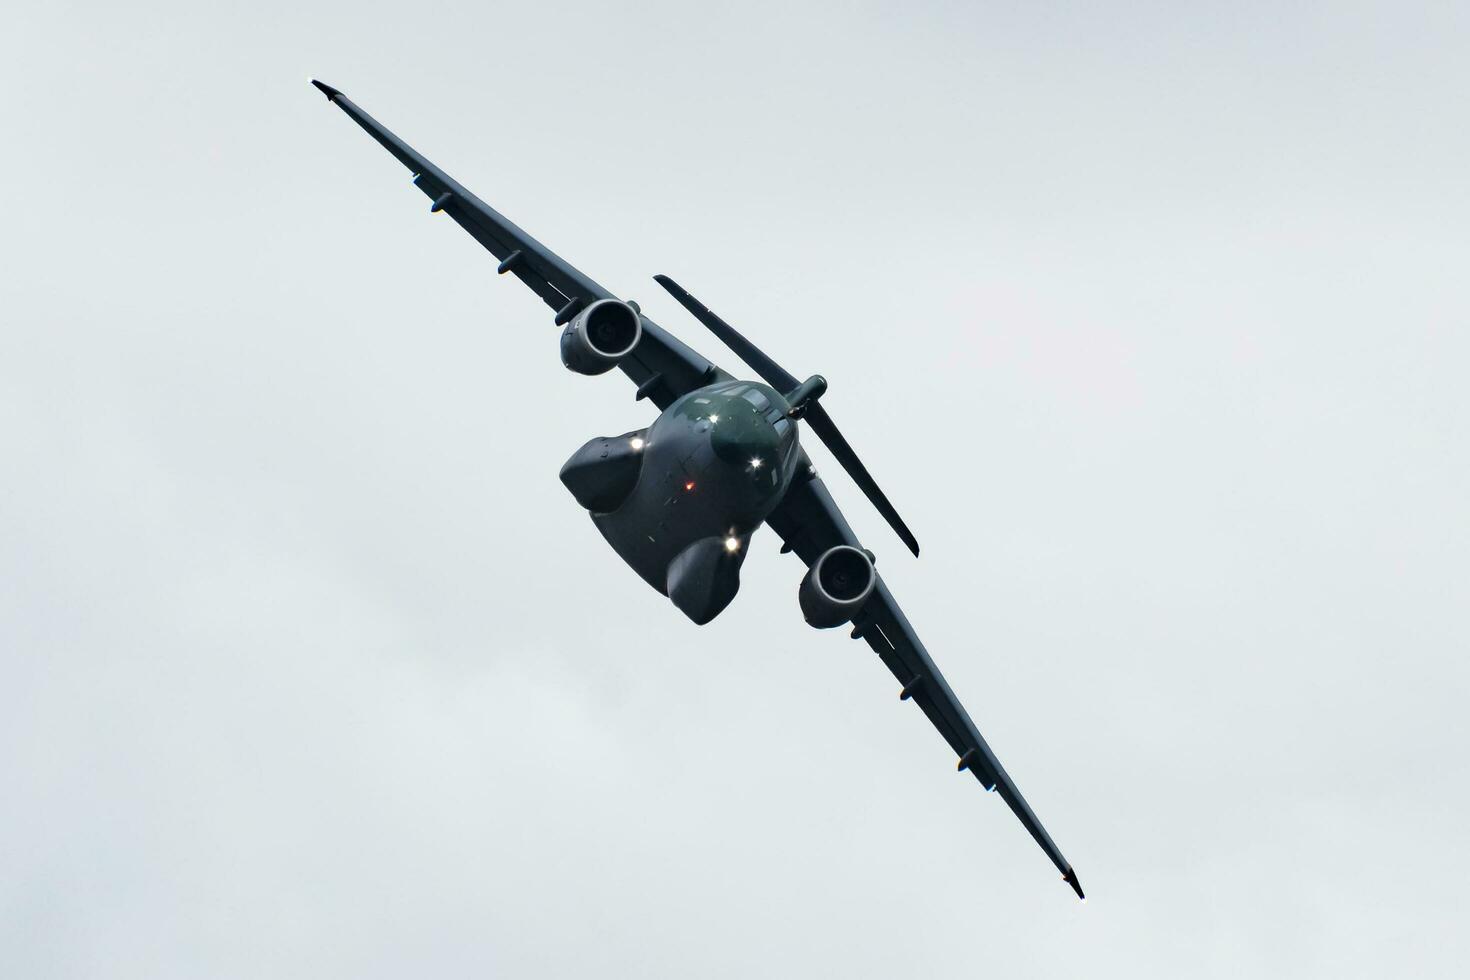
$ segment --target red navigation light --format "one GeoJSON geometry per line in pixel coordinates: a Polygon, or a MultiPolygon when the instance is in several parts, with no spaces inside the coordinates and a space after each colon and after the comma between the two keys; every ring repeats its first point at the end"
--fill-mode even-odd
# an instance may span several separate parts
{"type": "Polygon", "coordinates": [[[688,492],[695,490],[695,481],[687,481],[684,485],[684,489],[688,492]]]}

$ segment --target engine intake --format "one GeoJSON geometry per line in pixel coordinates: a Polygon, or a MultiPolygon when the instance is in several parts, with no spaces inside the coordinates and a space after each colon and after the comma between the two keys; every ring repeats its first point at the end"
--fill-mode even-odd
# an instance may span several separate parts
{"type": "Polygon", "coordinates": [[[562,333],[560,342],[562,363],[569,369],[582,375],[597,375],[607,372],[636,347],[642,335],[640,314],[626,303],[615,299],[603,299],[590,304],[569,322],[562,333]]]}
{"type": "Polygon", "coordinates": [[[876,585],[876,574],[871,558],[863,551],[852,546],[840,545],[827,550],[812,564],[799,589],[799,601],[806,623],[817,628],[833,628],[851,620],[864,605],[876,585]]]}

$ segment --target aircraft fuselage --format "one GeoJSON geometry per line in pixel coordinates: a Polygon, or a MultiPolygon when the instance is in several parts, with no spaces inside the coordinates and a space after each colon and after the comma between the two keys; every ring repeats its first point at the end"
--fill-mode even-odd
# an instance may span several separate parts
{"type": "Polygon", "coordinates": [[[791,483],[799,458],[797,429],[784,396],[762,383],[726,380],[691,392],[671,404],[647,430],[591,440],[564,465],[561,479],[591,514],[593,521],[615,551],[650,585],[668,596],[696,623],[708,622],[733,599],[749,537],[779,503],[791,483]]]}

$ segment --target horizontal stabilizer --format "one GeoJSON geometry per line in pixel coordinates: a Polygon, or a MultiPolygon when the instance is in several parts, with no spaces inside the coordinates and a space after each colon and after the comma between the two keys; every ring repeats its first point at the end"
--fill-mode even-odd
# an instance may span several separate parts
{"type": "Polygon", "coordinates": [[[796,412],[833,454],[836,459],[916,557],[919,553],[919,545],[916,538],[866,468],[826,411],[816,399],[826,390],[826,381],[818,375],[802,383],[672,279],[663,275],[655,275],[655,280],[770,385],[787,397],[798,399],[796,412]]]}

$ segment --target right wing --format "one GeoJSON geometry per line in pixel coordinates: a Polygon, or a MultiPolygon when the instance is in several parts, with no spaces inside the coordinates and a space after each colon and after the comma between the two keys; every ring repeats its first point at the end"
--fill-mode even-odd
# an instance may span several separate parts
{"type": "MultiPolygon", "coordinates": [[[[498,272],[514,274],[553,309],[557,325],[564,324],[584,306],[599,299],[618,298],[485,204],[337,90],[315,79],[313,84],[414,174],[414,183],[432,200],[431,211],[446,213],[500,261],[498,272]]],[[[638,398],[649,397],[661,410],[687,392],[730,376],[643,316],[643,335],[637,347],[617,364],[638,386],[638,398]]]]}
{"type": "MultiPolygon", "coordinates": [[[[1085,898],[1076,874],[1005,770],[932,659],[880,576],[869,599],[854,618],[852,636],[866,641],[902,686],[900,698],[916,703],[954,751],[962,771],[968,769],[986,789],[997,792],[1080,898],[1085,898]]],[[[821,481],[809,469],[809,462],[803,455],[802,466],[811,478],[794,484],[766,521],[785,541],[782,551],[793,551],[809,566],[830,548],[839,545],[862,546],[821,481]]]]}

